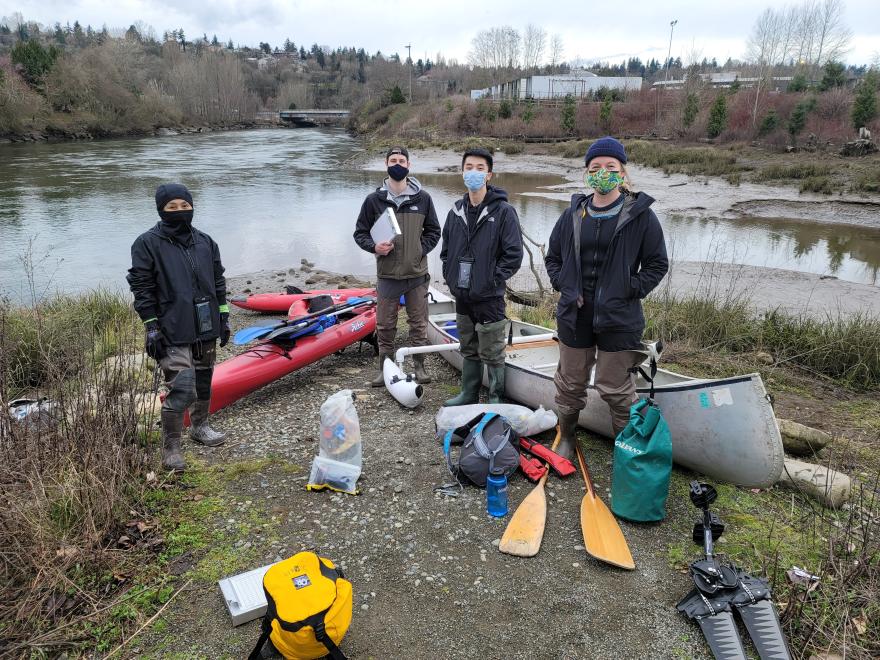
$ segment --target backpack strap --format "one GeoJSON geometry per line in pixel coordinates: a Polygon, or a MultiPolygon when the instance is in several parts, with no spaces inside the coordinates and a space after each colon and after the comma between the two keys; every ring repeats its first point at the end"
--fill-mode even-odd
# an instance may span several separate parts
{"type": "Polygon", "coordinates": [[[448,430],[444,436],[443,447],[444,453],[446,457],[447,465],[450,474],[458,480],[451,456],[451,448],[453,437],[466,438],[474,427],[478,426],[485,416],[490,415],[495,415],[495,413],[480,413],[464,425],[457,428],[448,430]]]}
{"type": "Polygon", "coordinates": [[[482,419],[473,430],[474,444],[479,454],[487,458],[489,462],[489,474],[493,473],[494,464],[494,460],[497,454],[501,452],[509,441],[510,437],[510,430],[507,431],[506,436],[493,450],[485,440],[483,436],[483,432],[488,424],[494,419],[498,418],[504,420],[504,418],[493,412],[488,412],[484,414],[482,419]]]}
{"type": "Polygon", "coordinates": [[[263,618],[261,630],[261,634],[253,650],[247,660],[260,660],[263,647],[269,638],[271,633],[271,620],[267,613],[263,618]]]}
{"type": "Polygon", "coordinates": [[[656,360],[653,356],[650,361],[650,377],[644,370],[640,364],[637,368],[638,372],[640,373],[644,380],[650,384],[649,396],[649,400],[653,402],[655,391],[655,386],[654,379],[658,369],[656,360]]]}

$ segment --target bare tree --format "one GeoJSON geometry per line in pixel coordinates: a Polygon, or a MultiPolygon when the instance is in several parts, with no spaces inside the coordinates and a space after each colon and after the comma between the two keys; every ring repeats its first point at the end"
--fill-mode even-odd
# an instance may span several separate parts
{"type": "Polygon", "coordinates": [[[786,12],[778,12],[771,8],[767,8],[759,17],[754,25],[747,42],[748,56],[756,68],[756,82],[754,88],[754,98],[752,114],[752,124],[756,125],[760,96],[763,87],[771,82],[774,66],[786,56],[783,51],[787,39],[785,25],[788,16],[786,12]]]}
{"type": "Polygon", "coordinates": [[[524,69],[529,70],[537,69],[542,63],[547,40],[547,34],[545,29],[533,24],[528,24],[524,31],[522,39],[522,64],[524,69]]]}
{"type": "Polygon", "coordinates": [[[564,44],[561,36],[557,33],[552,36],[550,43],[550,63],[551,67],[555,67],[561,64],[564,54],[564,44]]]}
{"type": "Polygon", "coordinates": [[[509,26],[503,26],[479,31],[472,41],[472,46],[467,59],[472,65],[496,70],[514,68],[519,65],[520,57],[520,36],[517,30],[509,26]]]}
{"type": "Polygon", "coordinates": [[[843,0],[825,0],[818,8],[817,15],[818,21],[816,27],[816,54],[813,63],[815,71],[829,61],[839,60],[849,49],[849,43],[852,37],[852,30],[844,24],[844,18],[845,6],[843,0]]]}

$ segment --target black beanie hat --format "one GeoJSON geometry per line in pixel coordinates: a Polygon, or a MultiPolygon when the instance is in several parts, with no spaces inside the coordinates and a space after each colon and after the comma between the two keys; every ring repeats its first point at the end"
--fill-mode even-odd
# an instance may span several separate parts
{"type": "Polygon", "coordinates": [[[157,211],[162,211],[167,203],[175,199],[183,199],[193,206],[193,200],[192,196],[184,184],[173,183],[168,184],[163,184],[157,187],[155,194],[155,198],[157,211]]]}

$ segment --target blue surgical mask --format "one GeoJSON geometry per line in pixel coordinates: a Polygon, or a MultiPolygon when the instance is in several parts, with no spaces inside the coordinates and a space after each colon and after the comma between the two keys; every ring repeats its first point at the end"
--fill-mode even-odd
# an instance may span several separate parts
{"type": "Polygon", "coordinates": [[[463,179],[466,186],[470,191],[476,191],[482,188],[486,183],[487,172],[476,170],[468,170],[463,173],[463,179]]]}

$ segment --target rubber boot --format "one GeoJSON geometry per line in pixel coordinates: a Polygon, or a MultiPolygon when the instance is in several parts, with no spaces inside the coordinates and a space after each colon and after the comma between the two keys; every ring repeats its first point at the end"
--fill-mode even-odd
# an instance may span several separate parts
{"type": "Polygon", "coordinates": [[[489,392],[488,403],[493,404],[503,403],[502,399],[505,389],[505,364],[497,366],[487,365],[487,369],[489,381],[489,392]]]}
{"type": "Polygon", "coordinates": [[[431,377],[426,373],[424,362],[425,358],[425,354],[413,354],[414,372],[417,384],[428,384],[432,382],[431,377]]]}
{"type": "Polygon", "coordinates": [[[556,450],[556,453],[572,461],[575,454],[576,432],[579,411],[568,412],[561,409],[557,409],[557,414],[560,433],[560,442],[556,450]]]}
{"type": "Polygon", "coordinates": [[[210,400],[199,400],[190,407],[190,417],[192,425],[190,431],[190,438],[194,441],[206,446],[211,447],[222,445],[225,440],[226,435],[211,428],[208,423],[210,400]]]}
{"type": "Polygon", "coordinates": [[[165,469],[181,472],[185,469],[185,463],[181,451],[181,439],[184,417],[183,413],[162,409],[161,414],[161,422],[163,446],[162,451],[162,464],[165,469]]]}
{"type": "Polygon", "coordinates": [[[482,381],[482,362],[478,360],[474,360],[464,359],[461,374],[461,390],[458,395],[444,402],[443,406],[455,406],[479,403],[479,392],[482,381]]]}
{"type": "Polygon", "coordinates": [[[393,360],[393,356],[389,354],[380,353],[378,359],[378,372],[376,376],[370,383],[371,387],[382,387],[385,385],[383,369],[384,362],[386,358],[393,360]]]}

